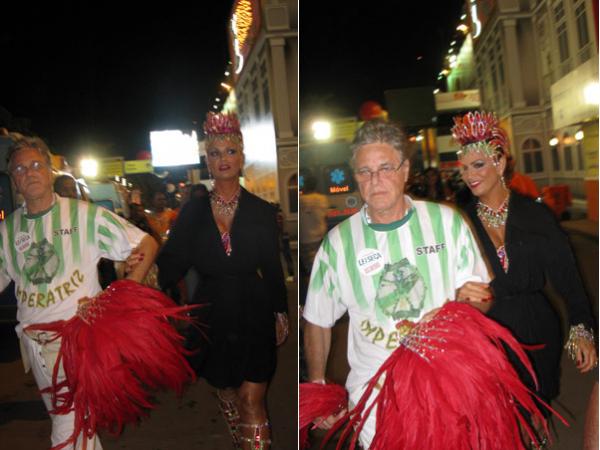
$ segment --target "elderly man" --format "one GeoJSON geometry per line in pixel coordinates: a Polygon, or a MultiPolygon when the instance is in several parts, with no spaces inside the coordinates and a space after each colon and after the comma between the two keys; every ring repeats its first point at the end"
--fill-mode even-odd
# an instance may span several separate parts
{"type": "MultiPolygon", "coordinates": [[[[9,149],[8,169],[17,191],[25,200],[25,204],[0,224],[0,289],[4,289],[12,278],[15,282],[15,290],[18,306],[16,331],[20,339],[22,356],[26,371],[31,369],[40,390],[50,386],[59,342],[49,342],[45,333],[26,331],[27,326],[68,319],[76,314],[80,299],[93,297],[101,291],[96,267],[100,257],[124,261],[135,247],[147,257],[128,275],[130,279],[141,282],[153,261],[158,246],[152,238],[116,215],[92,204],[58,196],[53,191],[53,178],[49,153],[37,140],[24,138],[15,142],[9,149]]],[[[74,429],[74,414],[52,415],[52,445],[56,446],[70,438],[74,429]]],[[[73,448],[102,449],[99,440],[94,437],[86,442],[80,437],[73,448]]],[[[52,410],[50,394],[42,394],[47,409],[52,410]]]]}
{"type": "MultiPolygon", "coordinates": [[[[361,210],[330,231],[323,241],[314,262],[304,315],[307,322],[304,331],[309,380],[324,383],[331,338],[331,328],[346,311],[349,315],[348,358],[351,370],[346,383],[351,405],[356,404],[364,391],[365,385],[398,345],[401,338],[396,324],[404,320],[417,321],[429,318],[448,300],[468,300],[483,310],[489,295],[487,270],[468,227],[457,212],[449,207],[434,203],[412,200],[404,194],[410,166],[403,131],[396,125],[381,121],[372,121],[364,124],[358,131],[352,144],[353,154],[352,160],[356,181],[365,204],[361,210]]],[[[372,413],[360,435],[361,446],[368,448],[375,432],[375,417],[372,413]]],[[[322,428],[329,428],[337,418],[331,417],[319,423],[322,428]]]]}

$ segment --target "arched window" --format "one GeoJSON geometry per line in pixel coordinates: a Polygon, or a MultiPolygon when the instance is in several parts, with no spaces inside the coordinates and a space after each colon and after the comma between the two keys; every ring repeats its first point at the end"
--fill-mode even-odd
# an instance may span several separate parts
{"type": "Polygon", "coordinates": [[[536,139],[532,138],[527,138],[521,147],[524,165],[524,169],[525,173],[539,173],[544,171],[543,163],[542,150],[540,142],[536,139]]]}

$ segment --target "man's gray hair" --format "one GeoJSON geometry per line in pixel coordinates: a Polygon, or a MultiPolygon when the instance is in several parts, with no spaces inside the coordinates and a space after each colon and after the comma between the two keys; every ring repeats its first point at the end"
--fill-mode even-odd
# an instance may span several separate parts
{"type": "Polygon", "coordinates": [[[8,170],[11,170],[11,166],[12,160],[15,154],[19,151],[25,149],[32,149],[36,150],[45,158],[48,165],[51,166],[51,154],[49,149],[43,140],[37,137],[19,137],[14,143],[10,145],[8,149],[7,160],[7,164],[8,170]]]}
{"type": "Polygon", "coordinates": [[[353,166],[356,154],[361,147],[368,144],[381,143],[391,145],[400,155],[401,162],[409,157],[408,153],[408,149],[405,132],[398,124],[391,122],[384,121],[380,119],[376,119],[364,123],[357,131],[351,144],[352,156],[351,162],[353,166]]]}

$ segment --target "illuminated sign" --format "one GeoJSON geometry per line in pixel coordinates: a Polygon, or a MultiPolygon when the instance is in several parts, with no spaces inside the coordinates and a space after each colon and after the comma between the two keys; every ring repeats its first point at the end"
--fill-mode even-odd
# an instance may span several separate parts
{"type": "Polygon", "coordinates": [[[327,217],[331,218],[345,216],[349,216],[354,214],[359,211],[359,208],[351,207],[343,209],[333,209],[328,211],[327,213],[327,217]]]}
{"type": "Polygon", "coordinates": [[[473,38],[474,38],[478,37],[481,33],[482,24],[479,20],[477,11],[477,7],[476,0],[470,0],[470,9],[471,21],[473,25],[472,29],[473,31],[473,38]]]}
{"type": "Polygon", "coordinates": [[[329,188],[329,192],[332,193],[340,193],[349,192],[350,190],[350,189],[349,185],[338,187],[340,186],[330,186],[329,188]]]}
{"type": "Polygon", "coordinates": [[[351,172],[348,166],[344,164],[345,165],[338,165],[327,167],[325,170],[325,182],[326,192],[330,194],[341,194],[353,192],[354,188],[352,185],[352,177],[351,172]]]}
{"type": "Polygon", "coordinates": [[[244,67],[245,61],[249,54],[259,27],[260,15],[258,9],[258,2],[250,0],[238,0],[234,4],[230,22],[231,24],[231,45],[232,59],[234,62],[234,71],[236,75],[239,75],[244,67]]]}
{"type": "Polygon", "coordinates": [[[126,174],[149,173],[153,172],[152,160],[129,160],[124,162],[124,170],[126,174]]]}

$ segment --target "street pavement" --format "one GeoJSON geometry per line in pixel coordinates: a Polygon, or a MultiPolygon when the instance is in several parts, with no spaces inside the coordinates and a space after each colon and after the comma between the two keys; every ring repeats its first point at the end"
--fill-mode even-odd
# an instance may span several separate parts
{"type": "MultiPolygon", "coordinates": [[[[185,391],[180,399],[174,393],[161,393],[156,396],[156,408],[137,426],[128,426],[118,438],[103,434],[101,439],[104,450],[185,450],[189,449],[230,450],[232,446],[226,426],[219,413],[213,389],[203,380],[199,380],[185,391]]],[[[31,374],[24,375],[13,324],[5,323],[0,324],[0,338],[2,343],[0,349],[0,449],[13,450],[47,450],[50,446],[50,421],[31,374]]],[[[277,370],[269,388],[267,401],[272,424],[274,449],[297,449],[297,285],[295,281],[287,283],[289,308],[290,334],[286,343],[279,349],[277,370]]]]}

